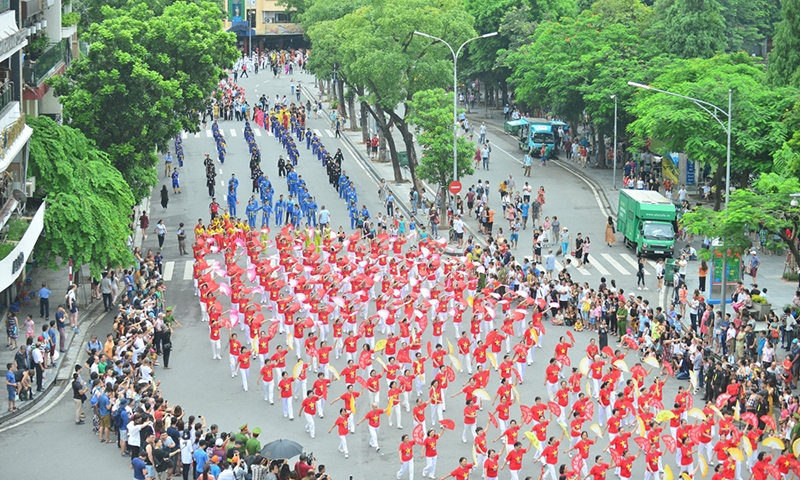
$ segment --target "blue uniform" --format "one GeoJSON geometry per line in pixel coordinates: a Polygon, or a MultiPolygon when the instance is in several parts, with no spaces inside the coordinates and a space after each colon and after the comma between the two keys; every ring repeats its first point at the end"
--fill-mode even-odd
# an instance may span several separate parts
{"type": "Polygon", "coordinates": [[[272,215],[273,207],[267,202],[263,203],[261,208],[262,212],[262,221],[261,228],[265,227],[269,228],[270,218],[271,213],[272,215]]]}
{"type": "Polygon", "coordinates": [[[277,226],[282,225],[283,221],[283,214],[286,207],[286,201],[280,198],[275,205],[275,222],[277,226]]]}
{"type": "Polygon", "coordinates": [[[248,223],[251,229],[255,229],[256,225],[257,211],[258,213],[259,207],[257,201],[251,200],[246,208],[246,212],[248,220],[248,223]]]}
{"type": "Polygon", "coordinates": [[[229,214],[232,216],[236,216],[236,208],[237,198],[235,193],[229,191],[227,195],[227,199],[229,214]]]}

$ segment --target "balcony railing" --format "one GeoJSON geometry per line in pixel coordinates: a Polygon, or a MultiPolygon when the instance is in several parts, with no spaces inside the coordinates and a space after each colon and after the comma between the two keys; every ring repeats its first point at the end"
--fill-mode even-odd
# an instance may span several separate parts
{"type": "Polygon", "coordinates": [[[13,82],[7,82],[0,87],[0,113],[4,110],[6,106],[16,100],[14,97],[14,89],[13,82]]]}
{"type": "Polygon", "coordinates": [[[49,76],[50,72],[62,62],[69,65],[71,59],[70,40],[68,37],[58,42],[51,44],[49,48],[42,53],[36,60],[31,62],[23,67],[24,82],[30,86],[39,86],[49,76]]]}

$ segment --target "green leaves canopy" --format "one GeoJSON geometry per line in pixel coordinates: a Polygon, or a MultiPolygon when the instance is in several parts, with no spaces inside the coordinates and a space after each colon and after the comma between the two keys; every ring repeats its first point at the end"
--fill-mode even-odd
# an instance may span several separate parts
{"type": "Polygon", "coordinates": [[[225,68],[231,67],[237,56],[234,35],[223,31],[217,4],[208,2],[199,4],[179,2],[166,7],[161,15],[155,15],[142,3],[127,11],[104,9],[107,18],[100,23],[93,24],[85,34],[90,46],[88,54],[75,61],[64,75],[54,78],[52,82],[63,108],[64,116],[108,154],[129,185],[137,201],[150,195],[150,189],[157,181],[155,148],[166,151],[169,140],[182,130],[197,131],[199,122],[197,112],[205,108],[205,101],[213,91],[225,68]]]}
{"type": "MultiPolygon", "coordinates": [[[[446,187],[453,179],[453,137],[454,133],[453,124],[453,94],[446,92],[442,89],[435,89],[417,92],[408,105],[410,111],[409,120],[415,127],[418,141],[423,149],[423,154],[417,169],[417,174],[423,179],[431,183],[446,187]]],[[[459,177],[463,177],[474,173],[472,162],[473,155],[475,151],[475,145],[460,135],[457,140],[457,164],[459,177]]]]}
{"type": "Polygon", "coordinates": [[[719,2],[715,0],[657,0],[654,5],[655,18],[651,30],[651,34],[664,51],[682,58],[709,57],[722,50],[726,47],[726,25],[719,2]]]}
{"type": "Polygon", "coordinates": [[[800,89],[800,0],[782,0],[781,16],[782,20],[777,24],[775,37],[773,41],[773,49],[769,55],[769,71],[770,81],[777,86],[791,85],[800,89]]]}
{"type": "Polygon", "coordinates": [[[78,130],[67,126],[58,126],[51,118],[43,117],[28,117],[28,123],[34,130],[30,143],[29,174],[37,177],[37,195],[42,194],[48,204],[45,213],[45,234],[38,242],[36,248],[45,254],[38,257],[51,269],[57,266],[56,257],[60,257],[64,263],[71,256],[78,265],[89,263],[93,275],[110,266],[130,265],[132,257],[125,241],[131,233],[129,226],[134,197],[119,171],[112,164],[107,154],[99,150],[94,143],[78,130]]]}

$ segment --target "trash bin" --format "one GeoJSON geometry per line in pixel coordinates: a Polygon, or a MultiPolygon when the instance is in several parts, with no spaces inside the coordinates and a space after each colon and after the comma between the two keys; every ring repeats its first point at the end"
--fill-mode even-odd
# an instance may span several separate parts
{"type": "Polygon", "coordinates": [[[665,271],[664,275],[665,285],[673,285],[674,281],[674,278],[678,271],[678,267],[677,262],[674,258],[667,258],[665,262],[665,271]]]}
{"type": "Polygon", "coordinates": [[[399,166],[408,168],[409,164],[408,155],[407,151],[399,151],[397,152],[398,158],[399,166]]]}

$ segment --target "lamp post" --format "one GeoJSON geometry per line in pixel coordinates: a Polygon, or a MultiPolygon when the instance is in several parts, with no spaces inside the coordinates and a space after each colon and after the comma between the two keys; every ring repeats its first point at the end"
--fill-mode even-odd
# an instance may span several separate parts
{"type": "MultiPolygon", "coordinates": [[[[729,202],[730,184],[731,131],[732,107],[732,89],[728,90],[728,107],[727,111],[711,103],[691,97],[655,88],[649,85],[633,82],[627,82],[628,85],[673,96],[691,101],[714,118],[721,126],[727,135],[726,164],[725,195],[725,204],[726,216],[729,202]],[[727,122],[723,121],[725,118],[727,122]]],[[[721,297],[721,310],[722,318],[725,319],[727,296],[727,248],[724,243],[723,238],[723,251],[721,297]]]]}
{"type": "Polygon", "coordinates": [[[455,51],[450,44],[443,39],[418,31],[414,31],[413,33],[445,44],[450,50],[453,56],[454,63],[453,76],[453,93],[454,97],[453,106],[453,131],[454,135],[453,146],[453,180],[458,180],[457,163],[457,141],[458,129],[457,106],[457,61],[461,51],[467,44],[477,39],[490,37],[498,35],[498,31],[471,38],[467,40],[455,51]]]}
{"type": "Polygon", "coordinates": [[[616,184],[617,176],[616,178],[617,158],[617,121],[618,103],[618,99],[616,95],[609,96],[614,100],[614,120],[613,159],[613,184],[612,189],[616,190],[616,184]]]}

